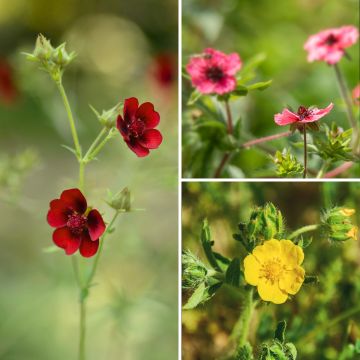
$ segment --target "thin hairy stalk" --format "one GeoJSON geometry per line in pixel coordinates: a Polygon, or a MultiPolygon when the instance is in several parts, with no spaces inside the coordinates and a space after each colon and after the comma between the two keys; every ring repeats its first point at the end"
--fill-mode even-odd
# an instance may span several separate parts
{"type": "Polygon", "coordinates": [[[256,139],[246,142],[241,145],[242,148],[248,148],[252,146],[258,145],[263,143],[281,138],[289,136],[292,134],[292,131],[289,131],[285,132],[277,134],[264,137],[256,139]]]}
{"type": "Polygon", "coordinates": [[[305,343],[307,342],[317,334],[321,334],[326,333],[326,330],[354,315],[358,313],[360,313],[360,305],[359,305],[355,307],[347,310],[337,316],[331,320],[327,321],[324,323],[316,327],[300,340],[300,343],[305,343]]]}
{"type": "Polygon", "coordinates": [[[233,134],[233,124],[232,115],[229,102],[227,99],[225,102],[225,107],[227,119],[227,128],[228,134],[233,134]]]}
{"type": "Polygon", "coordinates": [[[107,135],[98,145],[92,152],[92,153],[88,155],[92,158],[94,158],[111,138],[112,138],[114,133],[113,131],[117,131],[113,129],[109,131],[107,135]]]}
{"type": "Polygon", "coordinates": [[[248,336],[250,323],[253,311],[257,303],[253,301],[253,288],[245,291],[241,313],[236,323],[232,332],[231,336],[236,342],[238,348],[242,347],[246,343],[248,336]]]}
{"type": "Polygon", "coordinates": [[[333,178],[337,176],[351,168],[354,164],[353,162],[346,162],[344,163],[338,167],[324,174],[323,178],[333,178]]]}
{"type": "Polygon", "coordinates": [[[356,121],[353,111],[352,104],[347,85],[344,77],[338,64],[333,65],[335,71],[336,77],[341,95],[345,104],[348,120],[350,125],[353,129],[353,149],[356,150],[359,144],[360,139],[360,135],[359,122],[356,121]]]}
{"type": "Polygon", "coordinates": [[[104,127],[100,132],[93,142],[90,146],[88,150],[84,156],[83,160],[85,163],[89,160],[88,159],[92,154],[94,150],[100,141],[103,136],[105,135],[108,130],[104,127]]]}
{"type": "Polygon", "coordinates": [[[107,227],[105,232],[101,238],[99,248],[94,261],[90,272],[83,286],[79,287],[80,293],[80,325],[79,348],[79,353],[78,360],[85,360],[86,358],[85,352],[86,338],[86,300],[87,300],[91,283],[96,273],[96,272],[106,236],[110,231],[115,221],[120,213],[120,211],[116,211],[112,219],[107,227]]]}
{"type": "Polygon", "coordinates": [[[314,225],[309,225],[302,227],[301,228],[296,230],[290,234],[287,238],[290,240],[291,240],[304,233],[317,230],[320,226],[320,224],[312,224],[314,225]]]}
{"type": "Polygon", "coordinates": [[[307,139],[306,124],[303,128],[304,144],[304,169],[303,178],[306,178],[307,176],[307,139]]]}
{"type": "Polygon", "coordinates": [[[58,89],[60,93],[66,110],[73,139],[75,148],[77,155],[78,159],[82,158],[81,157],[81,148],[75,124],[75,122],[69,102],[64,88],[61,80],[60,80],[56,82],[58,89]]]}

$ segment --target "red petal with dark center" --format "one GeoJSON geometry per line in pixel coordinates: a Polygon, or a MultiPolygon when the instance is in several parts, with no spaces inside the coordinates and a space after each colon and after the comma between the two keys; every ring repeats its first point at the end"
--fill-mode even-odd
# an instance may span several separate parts
{"type": "Polygon", "coordinates": [[[129,139],[128,134],[128,129],[124,120],[121,115],[118,115],[117,120],[117,128],[124,139],[128,140],[129,139]]]}
{"type": "Polygon", "coordinates": [[[96,209],[94,209],[89,212],[87,219],[88,228],[90,237],[92,241],[95,241],[99,239],[104,232],[106,228],[105,224],[101,215],[96,209]]]}
{"type": "Polygon", "coordinates": [[[68,208],[66,204],[61,200],[60,199],[56,199],[50,202],[50,209],[48,212],[47,217],[47,221],[49,225],[56,228],[65,226],[67,222],[68,216],[71,214],[72,210],[68,208]]]}
{"type": "Polygon", "coordinates": [[[59,228],[54,231],[53,236],[53,242],[59,247],[64,249],[67,255],[71,255],[76,252],[79,248],[80,244],[80,237],[71,233],[71,231],[66,227],[62,227],[64,228],[59,228]]]}
{"type": "Polygon", "coordinates": [[[138,99],[133,97],[125,100],[124,105],[123,113],[124,115],[124,119],[126,123],[131,122],[134,117],[135,117],[138,106],[138,104],[139,106],[138,99]]]}
{"type": "Polygon", "coordinates": [[[160,132],[158,130],[154,129],[150,129],[145,131],[145,132],[140,139],[139,137],[139,143],[144,147],[150,149],[155,149],[159,147],[162,142],[162,136],[160,132]]]}
{"type": "Polygon", "coordinates": [[[154,106],[153,104],[149,102],[144,102],[138,109],[136,114],[137,118],[140,118],[144,123],[146,128],[149,129],[155,128],[159,123],[160,121],[160,117],[159,113],[154,110],[154,106]]]}
{"type": "Polygon", "coordinates": [[[73,188],[75,189],[70,189],[63,191],[60,197],[61,200],[69,207],[79,213],[82,214],[86,211],[87,207],[87,202],[84,196],[79,189],[73,188]]]}
{"type": "Polygon", "coordinates": [[[90,238],[88,234],[84,234],[82,237],[80,247],[80,254],[84,257],[91,257],[96,254],[99,246],[99,240],[93,241],[90,238]]]}
{"type": "Polygon", "coordinates": [[[148,155],[149,154],[149,150],[146,148],[145,148],[136,141],[136,143],[133,139],[133,141],[127,141],[125,140],[126,143],[131,150],[139,157],[144,157],[148,155]]]}

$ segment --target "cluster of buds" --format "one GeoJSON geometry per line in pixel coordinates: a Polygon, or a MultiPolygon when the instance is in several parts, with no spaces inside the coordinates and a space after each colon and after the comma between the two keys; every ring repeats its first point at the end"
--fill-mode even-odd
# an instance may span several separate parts
{"type": "Polygon", "coordinates": [[[282,214],[276,207],[275,205],[269,202],[265,206],[254,208],[247,223],[241,223],[238,225],[239,233],[232,236],[237,240],[241,241],[245,248],[250,252],[257,246],[262,244],[264,241],[280,237],[284,230],[284,223],[282,214]]]}
{"type": "Polygon", "coordinates": [[[130,212],[131,210],[131,195],[130,191],[126,186],[124,189],[119,192],[115,194],[113,194],[109,191],[108,190],[108,195],[109,199],[106,201],[109,206],[116,210],[120,212],[130,212]]]}
{"type": "Polygon", "coordinates": [[[68,53],[65,48],[65,43],[62,44],[55,48],[51,44],[49,40],[45,38],[42,34],[39,34],[36,41],[35,48],[33,53],[25,53],[25,54],[29,60],[40,63],[42,69],[49,73],[52,78],[56,81],[61,81],[61,77],[63,73],[64,69],[76,56],[75,52],[68,53]]]}
{"type": "Polygon", "coordinates": [[[321,221],[322,227],[326,237],[331,241],[339,242],[346,241],[352,239],[356,240],[358,236],[358,227],[353,224],[351,220],[351,216],[355,214],[355,210],[347,208],[339,207],[335,207],[325,212],[322,214],[321,221]]]}
{"type": "Polygon", "coordinates": [[[281,177],[295,177],[303,173],[304,169],[303,165],[296,159],[296,157],[291,154],[289,150],[285,149],[281,152],[277,151],[272,159],[276,167],[276,173],[281,177]]]}

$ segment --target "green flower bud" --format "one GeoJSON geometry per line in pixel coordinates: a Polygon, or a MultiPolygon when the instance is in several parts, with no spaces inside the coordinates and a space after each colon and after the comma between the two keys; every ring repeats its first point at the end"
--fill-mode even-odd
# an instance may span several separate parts
{"type": "Polygon", "coordinates": [[[51,44],[49,40],[45,38],[42,34],[39,34],[36,40],[35,48],[32,55],[36,58],[41,62],[48,61],[50,58],[54,49],[51,44]]]}
{"type": "Polygon", "coordinates": [[[278,151],[276,152],[274,157],[271,158],[276,166],[276,172],[279,176],[284,177],[295,177],[303,173],[304,169],[303,165],[291,154],[289,150],[285,149],[282,152],[278,151]]]}
{"type": "Polygon", "coordinates": [[[205,283],[207,279],[208,274],[210,270],[202,263],[200,259],[195,256],[190,250],[185,250],[182,255],[182,285],[184,289],[191,289],[195,290],[201,283],[205,283]]]}
{"type": "Polygon", "coordinates": [[[126,186],[124,189],[114,195],[112,195],[109,191],[109,198],[110,198],[107,202],[110,206],[116,210],[126,212],[130,212],[131,210],[131,195],[129,190],[126,186]]]}
{"type": "Polygon", "coordinates": [[[103,110],[102,114],[101,114],[94,108],[90,105],[90,107],[98,119],[98,120],[102,126],[109,129],[114,128],[116,125],[116,121],[119,114],[123,105],[123,103],[119,103],[112,108],[108,110],[103,110]]]}
{"type": "Polygon", "coordinates": [[[336,207],[324,212],[321,219],[321,223],[325,234],[331,241],[346,241],[350,239],[356,240],[358,236],[358,228],[353,224],[351,220],[351,216],[355,213],[354,209],[339,207],[336,207]]]}

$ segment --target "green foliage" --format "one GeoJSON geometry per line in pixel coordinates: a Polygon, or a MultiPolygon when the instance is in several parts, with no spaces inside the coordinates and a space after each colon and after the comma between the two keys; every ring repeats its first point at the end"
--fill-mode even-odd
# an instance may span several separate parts
{"type": "Polygon", "coordinates": [[[275,155],[272,159],[276,166],[276,172],[278,176],[283,177],[296,177],[303,173],[304,169],[303,165],[297,160],[295,156],[291,154],[290,150],[286,149],[285,148],[282,152],[276,151],[275,155]]]}
{"type": "Polygon", "coordinates": [[[118,211],[124,212],[128,212],[131,211],[131,195],[130,190],[126,187],[119,192],[115,194],[112,194],[110,190],[108,190],[108,200],[106,201],[109,206],[118,211]]]}
{"type": "Polygon", "coordinates": [[[351,142],[353,129],[351,128],[345,131],[340,128],[336,123],[332,123],[331,128],[325,125],[325,132],[319,132],[314,135],[314,147],[309,149],[309,153],[314,153],[318,155],[323,159],[329,163],[339,161],[353,161],[354,157],[352,154],[351,142]]]}
{"type": "Polygon", "coordinates": [[[239,348],[238,348],[233,360],[252,360],[254,359],[253,352],[251,345],[248,343],[247,343],[239,348]]]}

